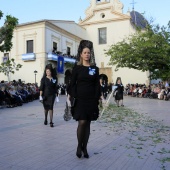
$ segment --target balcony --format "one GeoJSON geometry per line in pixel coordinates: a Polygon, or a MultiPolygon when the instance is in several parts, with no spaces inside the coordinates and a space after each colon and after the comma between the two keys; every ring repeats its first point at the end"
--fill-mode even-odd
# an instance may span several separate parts
{"type": "Polygon", "coordinates": [[[35,53],[29,53],[25,54],[22,54],[22,60],[25,61],[32,61],[36,60],[36,58],[35,53]]]}
{"type": "MultiPolygon", "coordinates": [[[[49,60],[54,61],[58,61],[58,55],[57,55],[53,53],[48,53],[47,58],[49,60]]],[[[62,56],[64,57],[64,62],[67,63],[75,63],[76,59],[66,56],[62,56]]]]}

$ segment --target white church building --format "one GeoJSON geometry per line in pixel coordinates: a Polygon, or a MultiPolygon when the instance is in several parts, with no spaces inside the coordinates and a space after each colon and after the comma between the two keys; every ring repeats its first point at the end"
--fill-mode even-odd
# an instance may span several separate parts
{"type": "MultiPolygon", "coordinates": [[[[0,53],[0,55],[2,62],[7,58],[14,58],[16,63],[20,63],[23,67],[14,74],[10,74],[10,80],[16,80],[21,79],[21,81],[33,83],[35,82],[35,71],[37,71],[36,76],[36,82],[39,84],[44,71],[45,65],[48,63],[52,63],[54,67],[57,67],[57,63],[58,55],[52,53],[53,49],[60,52],[60,54],[65,54],[64,59],[65,65],[64,72],[57,75],[59,83],[67,83],[71,73],[71,68],[69,68],[69,64],[75,62],[75,59],[69,56],[76,56],[78,48],[79,42],[84,39],[92,41],[93,43],[96,64],[99,68],[101,76],[107,77],[108,83],[115,83],[117,77],[121,77],[124,85],[128,83],[144,83],[148,85],[149,81],[148,77],[149,73],[127,68],[122,68],[115,72],[115,66],[110,66],[108,65],[110,57],[105,55],[105,51],[111,46],[122,40],[130,35],[135,33],[135,28],[134,24],[141,25],[140,20],[143,16],[135,11],[128,11],[125,15],[123,12],[123,4],[118,0],[91,0],[90,6],[85,10],[86,17],[80,20],[78,24],[73,21],[61,20],[43,20],[21,24],[18,25],[14,31],[14,35],[12,40],[13,46],[10,52],[0,53]]],[[[3,80],[7,81],[7,77],[0,73],[0,81],[3,80]]]]}

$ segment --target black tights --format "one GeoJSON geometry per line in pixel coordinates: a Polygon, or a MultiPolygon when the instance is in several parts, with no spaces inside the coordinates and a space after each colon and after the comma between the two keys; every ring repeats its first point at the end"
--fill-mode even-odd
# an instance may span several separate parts
{"type": "Polygon", "coordinates": [[[50,117],[50,122],[54,121],[53,120],[53,110],[46,110],[44,110],[45,116],[45,121],[47,121],[48,113],[48,111],[49,111],[50,117]]]}
{"type": "Polygon", "coordinates": [[[77,131],[78,147],[79,149],[83,149],[83,150],[87,151],[87,144],[89,139],[90,131],[90,125],[91,121],[85,120],[79,120],[78,125],[77,131]]]}

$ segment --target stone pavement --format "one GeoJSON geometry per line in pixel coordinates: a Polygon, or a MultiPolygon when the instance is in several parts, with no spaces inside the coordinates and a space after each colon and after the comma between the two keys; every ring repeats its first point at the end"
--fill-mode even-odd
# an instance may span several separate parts
{"type": "MultiPolygon", "coordinates": [[[[165,161],[165,155],[170,154],[170,144],[166,141],[169,140],[169,135],[164,142],[155,145],[145,142],[143,152],[139,153],[137,149],[141,149],[141,147],[136,148],[132,147],[130,148],[131,141],[136,141],[135,134],[133,137],[126,129],[120,132],[118,127],[115,132],[110,125],[105,122],[100,122],[100,120],[91,124],[91,133],[88,146],[88,150],[90,157],[89,159],[82,158],[78,159],[75,154],[77,143],[76,134],[77,122],[73,120],[67,122],[63,120],[66,96],[60,96],[60,102],[55,106],[54,119],[54,128],[50,128],[49,124],[48,126],[43,125],[44,117],[42,104],[37,101],[25,104],[21,107],[0,109],[0,170],[153,170],[170,169],[170,162],[167,156],[165,161]]],[[[125,107],[133,108],[142,113],[142,110],[157,119],[162,121],[162,123],[166,125],[170,123],[169,118],[167,118],[170,102],[136,98],[125,97],[125,107]],[[163,108],[159,106],[163,104],[163,108]]],[[[144,132],[139,130],[140,135],[142,136],[144,132]]],[[[139,142],[137,146],[142,146],[139,142]]]]}
{"type": "Polygon", "coordinates": [[[150,115],[151,116],[156,120],[163,121],[163,124],[168,125],[170,126],[170,101],[166,101],[157,99],[141,98],[131,97],[126,97],[125,95],[125,99],[124,102],[125,106],[131,108],[140,113],[146,113],[150,115]]]}

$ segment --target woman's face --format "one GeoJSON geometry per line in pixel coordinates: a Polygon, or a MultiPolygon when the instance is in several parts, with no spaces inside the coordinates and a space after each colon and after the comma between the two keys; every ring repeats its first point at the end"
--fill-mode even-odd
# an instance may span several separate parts
{"type": "Polygon", "coordinates": [[[90,59],[90,49],[88,48],[84,48],[81,54],[81,57],[83,61],[89,61],[90,59]]]}
{"type": "Polygon", "coordinates": [[[51,72],[48,68],[46,71],[46,75],[49,76],[51,76],[51,72]]]}
{"type": "Polygon", "coordinates": [[[100,79],[100,84],[102,84],[102,79],[100,79]]]}
{"type": "Polygon", "coordinates": [[[121,84],[120,78],[117,82],[119,84],[121,84]]]}

